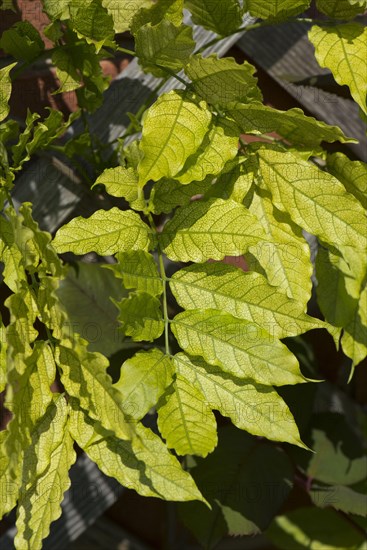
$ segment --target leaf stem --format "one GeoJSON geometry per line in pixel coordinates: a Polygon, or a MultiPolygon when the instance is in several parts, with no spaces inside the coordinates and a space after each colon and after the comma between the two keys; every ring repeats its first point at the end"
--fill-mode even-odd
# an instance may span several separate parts
{"type": "Polygon", "coordinates": [[[171,355],[170,351],[169,338],[169,325],[170,321],[168,316],[167,293],[167,280],[164,266],[163,257],[162,253],[158,246],[158,254],[160,274],[162,279],[163,289],[163,313],[165,329],[165,351],[167,355],[171,355]]]}

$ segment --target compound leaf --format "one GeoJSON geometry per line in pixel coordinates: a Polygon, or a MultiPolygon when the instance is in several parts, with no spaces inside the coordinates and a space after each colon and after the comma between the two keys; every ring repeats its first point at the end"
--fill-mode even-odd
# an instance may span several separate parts
{"type": "Polygon", "coordinates": [[[176,272],[170,282],[170,287],[179,305],[185,309],[203,309],[210,308],[225,311],[241,319],[252,321],[259,325],[275,338],[283,338],[296,335],[317,328],[325,328],[325,323],[306,315],[302,304],[290,298],[286,294],[270,284],[262,275],[254,272],[244,272],[240,269],[230,265],[219,263],[209,263],[186,267],[176,272]]]}
{"type": "Polygon", "coordinates": [[[145,154],[138,167],[139,183],[142,188],[148,180],[156,181],[164,177],[174,177],[182,170],[188,158],[198,150],[208,130],[212,115],[206,106],[205,102],[196,103],[190,99],[189,95],[185,92],[174,90],[161,96],[146,113],[144,117],[141,145],[141,150],[145,154]]]}
{"type": "Polygon", "coordinates": [[[206,201],[198,201],[177,210],[173,218],[167,223],[159,236],[162,249],[171,260],[200,262],[210,259],[221,260],[227,255],[237,256],[243,254],[251,246],[255,245],[264,240],[265,234],[257,218],[242,205],[232,200],[210,199],[206,201]]]}
{"type": "Polygon", "coordinates": [[[152,238],[152,233],[150,229],[141,219],[138,214],[131,211],[121,211],[116,206],[109,210],[98,210],[88,218],[84,218],[80,216],[75,218],[60,228],[57,232],[54,239],[53,244],[58,253],[70,251],[80,255],[93,251],[103,256],[113,254],[119,251],[130,250],[137,250],[141,249],[146,250],[150,249],[152,238]]]}
{"type": "Polygon", "coordinates": [[[178,454],[183,455],[190,454],[204,457],[214,450],[217,443],[216,419],[212,411],[208,411],[206,406],[204,394],[185,377],[177,374],[174,382],[163,397],[158,409],[158,425],[161,435],[166,441],[167,446],[174,449],[178,454]]]}
{"type": "Polygon", "coordinates": [[[172,381],[173,371],[173,366],[171,360],[158,349],[155,348],[148,351],[142,351],[125,361],[122,366],[119,380],[113,386],[119,390],[123,400],[125,413],[128,417],[138,421],[145,416],[151,408],[156,405],[160,397],[172,381]]]}
{"type": "Polygon", "coordinates": [[[239,378],[248,378],[261,384],[280,386],[286,384],[294,384],[307,381],[300,372],[297,359],[280,341],[276,340],[263,329],[255,323],[238,319],[227,313],[211,309],[203,310],[190,310],[177,314],[171,323],[171,328],[182,349],[191,355],[198,355],[202,357],[211,365],[216,366],[239,378]]]}
{"type": "Polygon", "coordinates": [[[262,97],[261,93],[257,85],[257,78],[254,77],[255,67],[246,61],[241,64],[237,63],[235,59],[230,57],[222,58],[218,58],[215,54],[205,58],[200,55],[195,55],[191,57],[190,61],[185,68],[185,72],[192,82],[194,88],[197,93],[210,104],[226,107],[233,102],[247,103],[256,100],[261,101],[262,97]]]}
{"type": "Polygon", "coordinates": [[[316,58],[321,67],[325,67],[331,70],[336,81],[340,85],[347,85],[350,89],[351,94],[353,98],[358,104],[364,113],[367,114],[367,81],[366,77],[367,71],[367,60],[365,54],[365,46],[367,39],[367,28],[357,23],[347,23],[349,24],[339,25],[332,27],[323,27],[315,25],[311,28],[308,34],[310,41],[314,44],[316,58]]]}

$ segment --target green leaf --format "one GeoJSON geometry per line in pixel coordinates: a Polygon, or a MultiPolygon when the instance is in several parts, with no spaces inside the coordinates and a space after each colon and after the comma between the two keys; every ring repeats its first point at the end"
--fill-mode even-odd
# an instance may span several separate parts
{"type": "Polygon", "coordinates": [[[0,42],[0,46],[2,50],[11,55],[17,60],[22,61],[30,62],[39,56],[44,49],[44,43],[38,31],[29,21],[25,20],[26,21],[19,21],[13,25],[11,29],[5,30],[2,34],[0,42]]]}
{"type": "Polygon", "coordinates": [[[158,271],[157,265],[152,255],[142,250],[135,250],[137,251],[120,252],[116,254],[117,264],[104,264],[104,267],[112,270],[116,277],[122,279],[123,285],[126,289],[133,289],[150,294],[153,296],[160,296],[163,291],[163,284],[158,271]]]}
{"type": "Polygon", "coordinates": [[[197,357],[187,357],[183,352],[174,356],[174,362],[177,372],[183,377],[191,387],[196,389],[203,395],[201,411],[202,423],[206,425],[207,417],[211,418],[211,409],[218,410],[222,416],[229,417],[235,426],[254,435],[277,441],[285,442],[305,448],[305,445],[301,442],[297,426],[287,405],[272,386],[256,384],[250,379],[239,379],[209,364],[197,357]]]}
{"type": "Polygon", "coordinates": [[[101,354],[86,351],[85,342],[80,339],[76,343],[74,338],[74,349],[71,349],[69,341],[64,341],[62,345],[57,346],[55,353],[55,359],[62,372],[61,381],[69,396],[76,398],[83,409],[87,410],[89,415],[106,429],[112,431],[117,437],[128,440],[131,436],[131,428],[126,420],[123,403],[119,391],[113,387],[111,379],[107,372],[109,361],[101,354]]]}
{"type": "Polygon", "coordinates": [[[150,3],[146,2],[147,8],[143,8],[134,15],[131,26],[131,30],[134,35],[137,32],[139,28],[148,23],[152,25],[156,25],[164,19],[169,21],[177,26],[181,25],[183,18],[183,7],[184,3],[183,0],[158,0],[154,3],[150,3]]]}
{"type": "Polygon", "coordinates": [[[264,240],[265,234],[257,218],[243,206],[232,200],[210,199],[206,201],[198,201],[177,210],[173,218],[167,223],[159,236],[162,249],[171,260],[178,261],[189,261],[200,262],[210,259],[222,260],[226,255],[236,256],[243,254],[251,246],[255,245],[264,240]]]}
{"type": "Polygon", "coordinates": [[[48,536],[51,522],[59,518],[61,514],[61,504],[64,493],[70,486],[68,472],[77,457],[73,447],[73,442],[68,429],[68,406],[64,397],[58,397],[56,401],[51,405],[41,422],[35,435],[34,441],[35,449],[32,445],[26,453],[23,466],[24,474],[23,486],[21,490],[17,513],[15,547],[19,550],[38,550],[42,548],[42,541],[48,536]]]}
{"type": "Polygon", "coordinates": [[[0,314],[0,392],[3,392],[6,386],[7,380],[7,365],[6,360],[7,350],[6,333],[6,329],[3,323],[0,314]]]}
{"type": "Polygon", "coordinates": [[[175,177],[183,168],[186,161],[200,146],[208,130],[211,119],[211,114],[204,102],[196,103],[190,99],[189,95],[185,92],[174,90],[161,96],[145,114],[143,121],[143,127],[141,145],[141,150],[145,154],[138,167],[139,183],[143,187],[148,180],[156,181],[164,177],[175,177]]]}
{"type": "Polygon", "coordinates": [[[352,359],[352,369],[362,361],[367,355],[367,312],[366,308],[367,298],[367,291],[366,282],[361,286],[361,281],[357,279],[342,257],[338,257],[323,249],[319,249],[316,261],[317,295],[320,308],[326,320],[334,325],[344,328],[341,342],[344,353],[352,359]]]}
{"type": "Polygon", "coordinates": [[[119,390],[122,397],[126,414],[130,419],[139,420],[145,416],[152,407],[156,405],[159,399],[171,382],[173,374],[173,366],[169,358],[158,349],[155,348],[148,351],[139,352],[124,362],[121,368],[120,378],[113,386],[119,390]]]}
{"type": "Polygon", "coordinates": [[[196,153],[188,158],[182,171],[174,177],[182,184],[188,184],[194,181],[202,181],[209,175],[217,175],[222,171],[227,161],[234,159],[238,152],[238,142],[239,140],[237,127],[229,120],[222,117],[214,121],[213,119],[210,129],[196,153]]]}
{"type": "Polygon", "coordinates": [[[219,443],[214,453],[205,459],[197,459],[197,465],[191,471],[194,478],[212,506],[211,512],[199,503],[189,503],[180,505],[179,510],[184,522],[198,538],[203,548],[215,548],[222,537],[229,534],[233,536],[257,534],[264,530],[286,499],[292,487],[293,475],[292,467],[289,460],[283,451],[265,442],[259,442],[254,438],[232,427],[226,426],[219,431],[219,443]]]}
{"type": "Polygon", "coordinates": [[[97,351],[109,357],[124,346],[124,339],[118,332],[117,309],[109,299],[120,300],[127,294],[120,282],[111,272],[104,269],[98,264],[88,264],[80,262],[69,267],[67,275],[61,282],[56,294],[67,314],[63,328],[64,334],[71,337],[75,331],[89,342],[88,349],[92,351],[97,351]]]}
{"type": "Polygon", "coordinates": [[[7,117],[9,111],[9,107],[8,103],[11,93],[12,86],[11,82],[10,73],[11,69],[18,63],[13,63],[9,65],[0,69],[0,121],[7,117]]]}
{"type": "Polygon", "coordinates": [[[245,0],[244,7],[244,11],[249,11],[252,16],[264,19],[277,20],[283,20],[302,13],[310,6],[310,0],[278,0],[270,2],[266,0],[245,0]]]}
{"type": "Polygon", "coordinates": [[[267,538],[278,548],[286,550],[362,550],[365,539],[364,534],[355,529],[353,525],[336,512],[328,509],[323,510],[313,507],[307,508],[299,508],[290,512],[285,515],[277,516],[266,533],[267,538]]]}
{"type": "Polygon", "coordinates": [[[146,206],[144,198],[140,192],[141,190],[138,185],[138,176],[133,168],[127,168],[120,166],[106,169],[97,179],[91,188],[101,184],[104,185],[108,194],[117,197],[122,197],[126,199],[134,210],[144,210],[145,206],[146,206]]]}
{"type": "Polygon", "coordinates": [[[242,18],[241,9],[238,0],[226,0],[225,4],[222,0],[184,0],[185,7],[192,13],[192,19],[195,24],[200,25],[209,30],[211,30],[220,35],[226,36],[232,33],[240,27],[242,23],[242,18]]]}
{"type": "MultiPolygon", "coordinates": [[[[305,161],[292,153],[282,153],[275,151],[263,150],[258,153],[262,179],[267,188],[271,191],[274,205],[281,210],[289,213],[292,221],[327,243],[341,251],[347,260],[354,262],[366,250],[367,240],[367,227],[364,210],[355,197],[345,191],[344,186],[330,174],[323,172],[309,162],[305,161]]],[[[365,264],[366,259],[360,259],[365,264]]]]}
{"type": "Polygon", "coordinates": [[[128,298],[125,298],[119,302],[114,302],[119,310],[119,314],[118,319],[122,326],[122,330],[124,334],[131,337],[133,341],[152,341],[158,338],[163,333],[164,327],[164,323],[159,299],[145,292],[138,291],[130,294],[128,298]]]}
{"type": "Polygon", "coordinates": [[[204,395],[198,388],[191,384],[189,380],[183,376],[177,374],[174,382],[163,397],[158,409],[158,427],[162,436],[166,441],[167,446],[174,449],[178,454],[183,455],[190,454],[204,457],[214,450],[217,442],[216,420],[214,415],[211,410],[206,410],[204,395]]]}
{"type": "Polygon", "coordinates": [[[315,453],[308,453],[299,449],[291,449],[300,468],[312,479],[331,485],[353,485],[362,481],[366,478],[367,464],[367,458],[364,447],[363,435],[358,433],[355,426],[341,413],[328,412],[315,414],[311,420],[309,430],[304,435],[305,442],[313,449],[315,453]]]}
{"type": "Polygon", "coordinates": [[[148,250],[151,246],[153,236],[149,227],[140,219],[139,215],[131,211],[121,211],[116,206],[109,210],[98,210],[92,214],[89,218],[84,218],[80,216],[75,218],[63,226],[58,230],[54,239],[53,244],[58,253],[70,251],[81,255],[93,251],[101,255],[108,255],[113,254],[119,251],[130,250],[148,250]]]}
{"type": "Polygon", "coordinates": [[[327,15],[333,19],[353,19],[356,15],[365,13],[367,4],[366,0],[316,0],[316,5],[318,10],[327,15]]]}
{"type": "Polygon", "coordinates": [[[117,438],[109,432],[104,431],[76,406],[75,400],[72,400],[71,425],[71,431],[78,444],[99,467],[105,474],[114,477],[124,486],[135,490],[143,496],[152,496],[170,501],[204,500],[189,474],[183,470],[177,459],[171,455],[160,438],[151,431],[139,423],[135,425],[135,432],[131,441],[125,441],[117,438]]]}
{"type": "Polygon", "coordinates": [[[133,19],[139,12],[141,9],[150,5],[149,0],[134,0],[133,2],[130,0],[102,0],[102,5],[106,8],[108,13],[112,16],[114,29],[116,33],[121,33],[130,30],[133,19]]]}
{"type": "Polygon", "coordinates": [[[326,124],[311,117],[305,115],[301,109],[296,108],[283,111],[275,109],[257,102],[253,102],[247,105],[236,104],[230,108],[228,112],[236,122],[243,133],[251,133],[260,134],[269,133],[275,131],[290,142],[296,144],[301,144],[307,147],[312,147],[318,144],[322,141],[332,142],[336,141],[345,142],[355,142],[354,139],[346,137],[340,128],[326,124]]]}
{"type": "Polygon", "coordinates": [[[367,507],[366,482],[349,487],[338,485],[329,486],[318,483],[313,483],[310,492],[310,497],[315,505],[321,508],[332,507],[347,514],[356,514],[365,518],[367,507]]]}
{"type": "Polygon", "coordinates": [[[296,335],[317,328],[325,328],[325,323],[309,316],[304,313],[302,304],[287,297],[285,293],[270,284],[262,275],[252,272],[245,273],[240,269],[230,265],[219,263],[211,263],[188,266],[176,272],[170,282],[170,287],[179,305],[185,309],[202,309],[211,308],[225,311],[240,319],[249,320],[254,322],[262,327],[275,338],[283,338],[296,335]]]}
{"type": "Polygon", "coordinates": [[[342,153],[336,153],[327,156],[327,167],[330,173],[340,181],[342,182],[348,192],[352,194],[357,198],[364,208],[367,208],[367,164],[360,161],[351,161],[347,156],[342,153]]]}
{"type": "Polygon", "coordinates": [[[195,47],[195,42],[192,36],[192,27],[183,24],[177,27],[170,21],[164,19],[156,25],[149,23],[139,28],[135,36],[136,52],[139,59],[139,63],[146,72],[150,72],[157,77],[166,77],[168,72],[163,69],[156,66],[158,65],[165,67],[171,71],[178,72],[185,66],[189,58],[195,47]]]}
{"type": "Polygon", "coordinates": [[[245,103],[255,101],[253,100],[261,101],[262,97],[260,90],[257,86],[257,78],[254,77],[255,67],[246,61],[241,64],[237,63],[235,59],[230,57],[220,58],[213,54],[204,59],[201,55],[195,55],[191,57],[190,61],[185,68],[185,72],[192,81],[195,91],[210,104],[226,107],[233,102],[240,102],[245,103]]]}
{"type": "Polygon", "coordinates": [[[312,286],[311,277],[313,269],[310,257],[310,248],[302,234],[302,230],[292,221],[288,215],[274,207],[267,193],[256,187],[249,210],[261,221],[267,237],[266,242],[250,247],[251,255],[246,255],[246,260],[250,269],[259,270],[258,262],[265,271],[266,276],[270,284],[278,287],[290,297],[302,304],[305,311],[311,295],[312,286]]]}
{"type": "Polygon", "coordinates": [[[315,25],[311,28],[308,34],[310,41],[314,44],[316,58],[321,67],[325,67],[331,70],[337,83],[341,85],[347,85],[350,89],[351,94],[353,98],[358,104],[364,113],[367,114],[367,81],[366,77],[367,69],[367,60],[364,54],[367,37],[367,28],[357,23],[350,23],[342,25],[338,25],[334,27],[323,27],[315,25]]]}
{"type": "Polygon", "coordinates": [[[43,6],[45,11],[49,16],[51,20],[62,19],[60,20],[69,19],[69,6],[72,0],[43,0],[43,6]]]}
{"type": "Polygon", "coordinates": [[[212,177],[209,177],[204,180],[199,182],[192,182],[186,185],[183,185],[176,180],[163,178],[156,182],[152,190],[150,198],[150,206],[151,210],[154,214],[169,213],[178,206],[183,206],[189,204],[194,196],[203,194],[210,188],[212,177]]]}
{"type": "Polygon", "coordinates": [[[72,0],[70,4],[70,9],[71,25],[73,29],[77,34],[79,38],[85,38],[87,43],[94,44],[97,52],[98,53],[104,44],[110,45],[114,38],[114,22],[113,17],[109,14],[107,9],[97,0],[89,0],[81,5],[79,1],[72,0]]]}
{"type": "Polygon", "coordinates": [[[248,378],[261,384],[280,386],[286,384],[294,384],[307,381],[300,372],[297,359],[280,341],[276,340],[263,329],[255,323],[238,319],[227,313],[211,309],[204,310],[192,310],[179,313],[171,322],[171,328],[182,349],[191,355],[200,355],[211,365],[216,366],[239,378],[248,378]]]}

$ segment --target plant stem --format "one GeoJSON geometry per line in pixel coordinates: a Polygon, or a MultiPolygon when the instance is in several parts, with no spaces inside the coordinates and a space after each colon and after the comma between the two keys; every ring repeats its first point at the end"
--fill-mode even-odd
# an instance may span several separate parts
{"type": "Polygon", "coordinates": [[[170,355],[169,334],[169,319],[168,315],[167,296],[167,280],[164,265],[162,253],[158,248],[158,254],[160,274],[162,279],[163,289],[163,311],[165,330],[165,350],[167,355],[170,355]]]}

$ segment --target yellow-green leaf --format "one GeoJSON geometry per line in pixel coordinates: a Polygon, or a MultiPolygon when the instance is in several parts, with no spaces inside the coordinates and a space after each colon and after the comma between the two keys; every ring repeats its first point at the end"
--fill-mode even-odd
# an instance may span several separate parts
{"type": "Polygon", "coordinates": [[[219,367],[224,371],[242,379],[250,379],[261,384],[281,386],[287,384],[294,384],[307,381],[300,372],[297,359],[287,348],[284,344],[277,340],[255,323],[238,319],[227,313],[211,309],[191,310],[180,313],[172,320],[171,325],[172,330],[182,349],[193,356],[200,355],[211,365],[219,367]]]}
{"type": "Polygon", "coordinates": [[[98,210],[88,218],[84,218],[80,216],[75,218],[60,228],[57,232],[53,242],[55,249],[60,253],[70,251],[80,255],[93,251],[101,255],[108,255],[125,250],[136,250],[140,249],[147,250],[151,247],[152,237],[152,233],[149,227],[140,219],[139,215],[131,211],[121,211],[117,207],[113,207],[109,211],[103,210],[98,210]]]}
{"type": "Polygon", "coordinates": [[[347,85],[350,89],[351,94],[353,98],[358,104],[364,113],[367,114],[367,58],[366,54],[367,28],[358,23],[347,23],[349,24],[339,25],[333,27],[327,26],[323,27],[315,25],[311,28],[308,34],[310,40],[315,47],[315,52],[316,58],[321,67],[325,67],[331,70],[337,83],[341,85],[347,85]]]}

